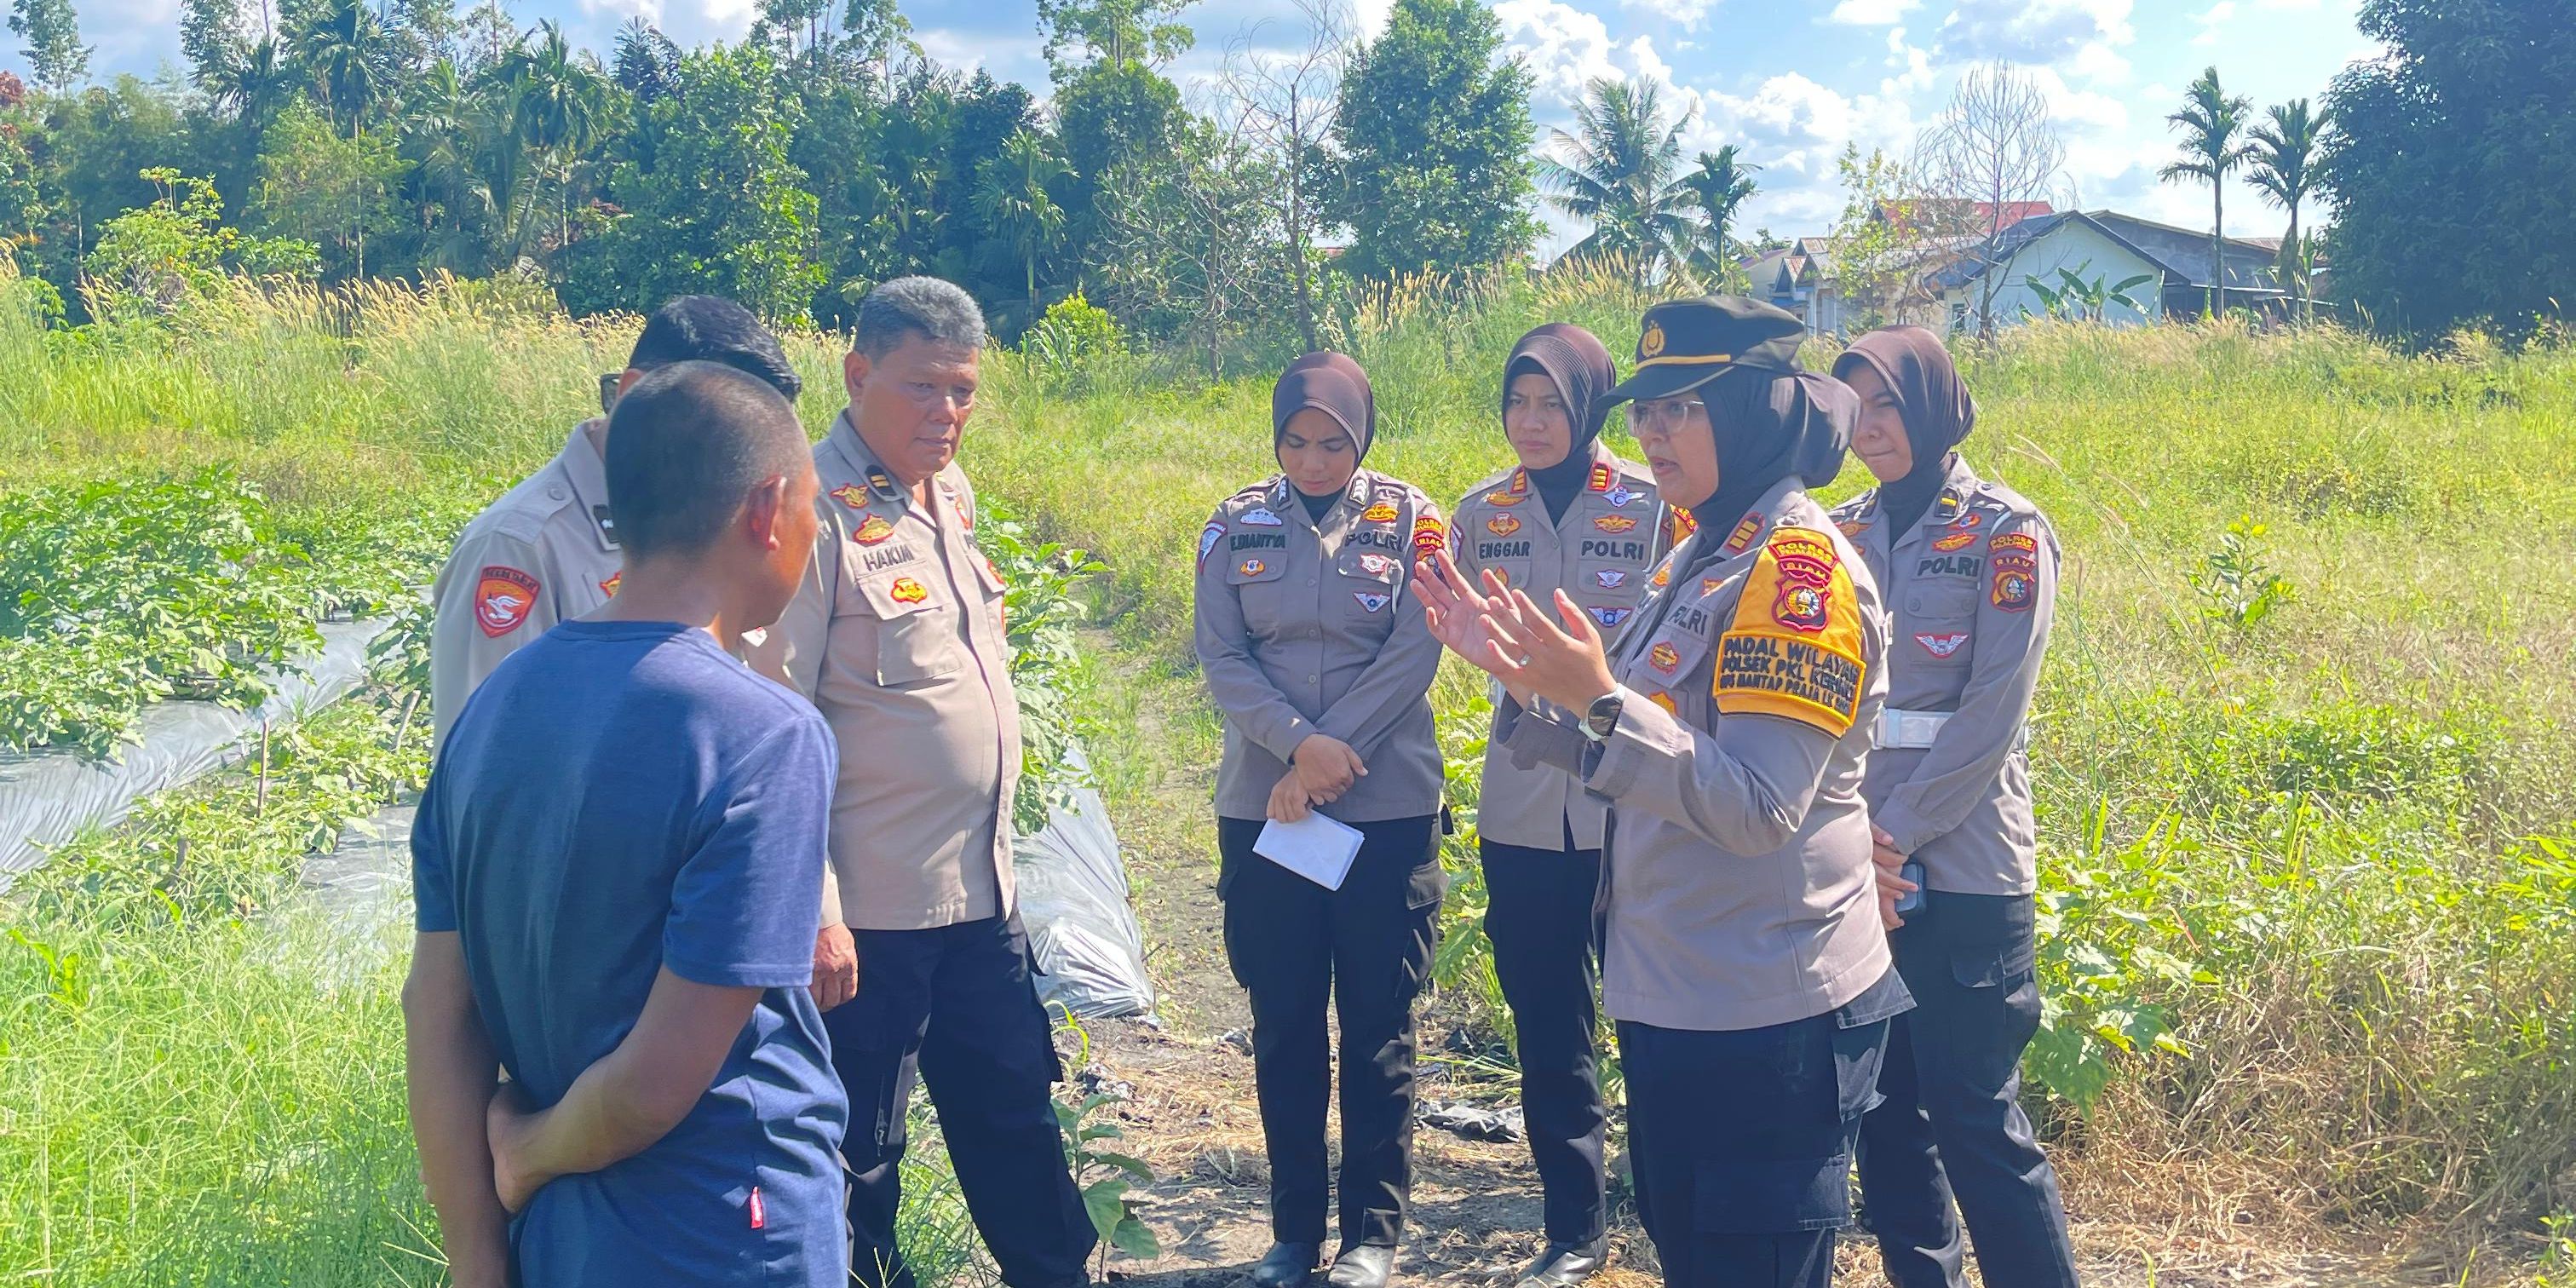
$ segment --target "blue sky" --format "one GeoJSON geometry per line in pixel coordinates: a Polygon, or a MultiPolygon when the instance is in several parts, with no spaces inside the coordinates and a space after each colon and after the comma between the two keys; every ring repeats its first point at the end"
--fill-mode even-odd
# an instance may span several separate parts
{"type": "MultiPolygon", "coordinates": [[[[2208,192],[2158,183],[2154,173],[2175,151],[2164,118],[2201,67],[2216,63],[2228,88],[2262,105],[2322,93],[2335,72],[2377,50],[2355,27],[2352,0],[1530,0],[1489,0],[1512,46],[1534,69],[1541,145],[1592,76],[1642,76],[1660,83],[1667,103],[1694,113],[1684,141],[1692,151],[1733,141],[1765,169],[1745,225],[1788,235],[1825,232],[1841,203],[1832,161],[1847,142],[1899,152],[1940,109],[1962,69],[2002,58],[2027,69],[2047,90],[2068,151],[2067,193],[2086,208],[2108,207],[2192,228],[2209,227],[2208,192]]],[[[943,63],[985,67],[1045,92],[1032,0],[904,0],[917,40],[943,63]]],[[[556,17],[580,40],[604,50],[617,24],[640,12],[685,45],[736,37],[749,25],[756,0],[508,0],[521,23],[556,17]]],[[[76,0],[96,75],[151,74],[176,62],[176,0],[76,0]]],[[[1299,43],[1303,25],[1291,0],[1203,0],[1186,15],[1199,32],[1199,47],[1169,70],[1187,89],[1208,79],[1230,44],[1251,33],[1259,43],[1299,43]]],[[[2278,234],[2285,219],[2239,181],[2228,192],[2229,231],[2244,235],[2278,234]]],[[[1392,0],[1344,0],[1364,30],[1380,27],[1392,0]]],[[[24,73],[13,39],[0,64],[24,73]]]]}

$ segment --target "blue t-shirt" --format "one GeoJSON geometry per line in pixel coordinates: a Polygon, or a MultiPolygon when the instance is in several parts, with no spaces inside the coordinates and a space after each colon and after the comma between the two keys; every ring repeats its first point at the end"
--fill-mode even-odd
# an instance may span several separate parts
{"type": "Polygon", "coordinates": [[[750,672],[703,631],[662,623],[571,621],[513,654],[480,686],[450,732],[419,808],[412,840],[418,929],[458,932],[474,997],[504,1067],[540,1107],[559,1101],[583,1069],[613,1051],[636,1023],[660,966],[696,983],[766,990],[707,1094],[673,1131],[640,1154],[595,1173],[561,1178],[541,1189],[513,1228],[522,1277],[530,1285],[742,1284],[842,1288],[847,1279],[838,1157],[848,1111],[809,986],[837,749],[822,719],[809,705],[750,672]]]}

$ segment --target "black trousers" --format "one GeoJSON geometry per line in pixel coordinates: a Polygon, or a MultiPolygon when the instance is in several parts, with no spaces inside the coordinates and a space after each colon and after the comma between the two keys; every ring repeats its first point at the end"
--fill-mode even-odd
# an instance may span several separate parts
{"type": "Polygon", "coordinates": [[[1496,974],[1513,1018],[1531,1152],[1544,1195],[1544,1234],[1551,1243],[1586,1243],[1606,1234],[1604,1143],[1606,1116],[1598,1075],[1596,987],[1598,942],[1593,905],[1602,863],[1600,850],[1544,850],[1479,840],[1488,900],[1485,928],[1493,947],[1496,974]]]}
{"type": "Polygon", "coordinates": [[[851,1121],[845,1141],[854,1276],[870,1288],[911,1288],[916,1280],[896,1249],[901,1163],[907,1149],[906,1116],[916,1075],[926,1082],[966,1204],[1006,1283],[1014,1288],[1068,1288],[1089,1283],[1085,1264],[1097,1240],[1066,1164],[1050,1086],[1062,1077],[1048,1021],[1031,982],[1025,935],[1016,915],[917,931],[855,931],[861,983],[854,999],[824,1014],[835,1068],[849,1096],[851,1121]]]}
{"type": "Polygon", "coordinates": [[[1435,817],[1355,824],[1366,838],[1340,890],[1330,891],[1252,852],[1262,822],[1219,818],[1220,896],[1229,961],[1251,1004],[1257,1093],[1271,1173],[1271,1218],[1275,1240],[1322,1243],[1330,1194],[1325,1129],[1332,1077],[1326,1018],[1328,1000],[1338,1017],[1341,1057],[1339,1088],[1343,1147],[1339,1183],[1341,1245],[1396,1245],[1409,1195],[1415,1056],[1414,1002],[1427,975],[1446,878],[1437,859],[1435,817]]]}
{"type": "Polygon", "coordinates": [[[1629,1134],[1640,1212],[1670,1288],[1824,1288],[1832,1279],[1834,1234],[1851,1221],[1849,1180],[1859,1121],[1873,1102],[1892,1012],[1905,1007],[1904,988],[1893,971],[1852,1003],[1808,1019],[1746,1031],[1685,1031],[1621,1020],[1617,1026],[1629,1100],[1629,1134]]]}
{"type": "Polygon", "coordinates": [[[2078,1283],[2058,1180],[2018,1102],[2020,1058],[2040,1022],[2041,1003],[2035,979],[2034,901],[2029,897],[1982,896],[1926,891],[1925,903],[1891,939],[1898,967],[1920,1008],[1896,1021],[1881,1086],[1885,1100],[1864,1122],[1859,1163],[1865,1204],[1892,1283],[1899,1288],[1964,1288],[1962,1216],[1987,1288],[2071,1288],[2078,1283]]]}

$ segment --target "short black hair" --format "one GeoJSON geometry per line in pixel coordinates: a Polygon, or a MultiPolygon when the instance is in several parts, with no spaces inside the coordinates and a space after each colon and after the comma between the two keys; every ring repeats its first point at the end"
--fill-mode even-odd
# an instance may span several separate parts
{"type": "Polygon", "coordinates": [[[622,547],[631,556],[698,553],[707,549],[734,518],[747,491],[776,475],[793,475],[810,456],[810,446],[792,407],[773,387],[733,367],[710,361],[690,360],[657,367],[620,396],[610,418],[605,468],[611,512],[622,547]]]}
{"type": "Polygon", "coordinates": [[[732,300],[710,295],[687,295],[674,298],[656,309],[648,318],[627,362],[629,369],[648,372],[681,361],[719,362],[760,379],[792,402],[801,392],[802,380],[790,363],[777,336],[747,309],[732,300]]]}

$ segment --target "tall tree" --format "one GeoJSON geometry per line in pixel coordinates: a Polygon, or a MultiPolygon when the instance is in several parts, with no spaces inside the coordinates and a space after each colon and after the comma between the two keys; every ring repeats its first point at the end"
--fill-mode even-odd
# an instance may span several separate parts
{"type": "Polygon", "coordinates": [[[276,39],[264,38],[246,47],[237,59],[218,69],[202,87],[219,110],[228,110],[249,129],[256,131],[272,112],[286,101],[295,77],[276,39]]]}
{"type": "Polygon", "coordinates": [[[2269,120],[2251,131],[2255,146],[2250,182],[2272,203],[2288,211],[2288,225],[2279,261],[2282,280],[2301,302],[2303,312],[2313,314],[2313,301],[2309,299],[2301,223],[2302,206],[2318,185],[2317,158],[2324,132],[2331,127],[2331,112],[2312,112],[2309,100],[2302,98],[2268,109],[2269,120]]]}
{"type": "Polygon", "coordinates": [[[273,235],[332,248],[322,262],[337,276],[365,278],[369,238],[395,228],[399,221],[389,198],[407,165],[398,154],[395,140],[384,132],[340,136],[320,113],[298,98],[265,131],[251,213],[273,235]]]}
{"type": "Polygon", "coordinates": [[[1734,262],[1731,229],[1739,207],[1759,189],[1755,177],[1763,167],[1742,161],[1737,145],[1727,144],[1715,152],[1700,151],[1695,169],[1683,176],[1679,183],[1690,192],[1702,224],[1692,258],[1705,285],[1714,290],[1734,262]]]}
{"type": "Polygon", "coordinates": [[[1043,312],[1037,285],[1037,257],[1061,243],[1066,214],[1050,193],[1049,186],[1070,172],[1044,135],[1024,128],[1010,136],[998,154],[986,160],[980,170],[974,200],[978,212],[994,233],[1010,243],[1023,261],[1031,324],[1043,312]]]}
{"type": "Polygon", "coordinates": [[[816,203],[805,174],[789,161],[792,104],[778,93],[779,69],[771,50],[748,44],[695,51],[682,59],[674,91],[646,107],[609,182],[609,195],[625,212],[609,234],[579,243],[586,250],[562,282],[568,301],[582,307],[645,309],[675,294],[724,294],[772,320],[802,320],[825,276],[813,258],[816,203]]]}
{"type": "Polygon", "coordinates": [[[1641,288],[1660,280],[1665,270],[1678,271],[1688,258],[1693,196],[1676,178],[1682,150],[1679,137],[1688,120],[1667,118],[1652,82],[1595,79],[1576,108],[1574,131],[1552,130],[1554,155],[1538,159],[1538,180],[1552,191],[1547,200],[1561,212],[1590,222],[1593,231],[1567,253],[1571,256],[1612,258],[1626,263],[1641,288]]]}
{"type": "Polygon", "coordinates": [[[1963,257],[1979,268],[1976,318],[1980,334],[1992,334],[1994,299],[2007,275],[2003,265],[2010,253],[2002,237],[2021,211],[2050,197],[2064,180],[2065,148],[2053,122],[2045,90],[2034,77],[1998,60],[1963,75],[1942,115],[1917,138],[1915,152],[1906,169],[1922,193],[1908,208],[1912,237],[1960,246],[1963,257]]]}
{"type": "Polygon", "coordinates": [[[1088,61],[1115,65],[1133,61],[1159,67],[1188,50],[1195,41],[1191,28],[1176,19],[1194,0],[1036,0],[1039,29],[1047,38],[1044,52],[1059,80],[1088,61]]]}
{"type": "Polygon", "coordinates": [[[362,0],[332,0],[296,37],[296,54],[320,90],[335,122],[354,138],[388,78],[386,32],[373,10],[362,0]]]}
{"type": "Polygon", "coordinates": [[[182,55],[191,68],[191,81],[203,89],[224,79],[230,69],[247,50],[246,25],[238,0],[181,0],[179,40],[182,55]]]}
{"type": "Polygon", "coordinates": [[[1223,79],[1230,96],[1240,105],[1245,136],[1268,154],[1282,181],[1270,196],[1280,222],[1301,343],[1308,352],[1322,347],[1316,319],[1314,247],[1326,224],[1321,210],[1332,157],[1327,153],[1352,46],[1348,14],[1338,0],[1296,0],[1308,29],[1303,48],[1272,54],[1253,47],[1258,28],[1230,45],[1223,79]]]}
{"type": "Polygon", "coordinates": [[[620,25],[614,44],[612,77],[617,85],[642,103],[649,103],[667,92],[676,79],[681,53],[675,42],[639,15],[620,25]]]}
{"type": "Polygon", "coordinates": [[[1343,262],[1362,275],[1382,278],[1405,273],[1462,270],[1526,257],[1540,230],[1531,213],[1534,129],[1527,104],[1533,76],[1517,57],[1503,58],[1499,21],[1480,0],[1396,0],[1385,31],[1357,55],[1343,86],[1333,135],[1344,157],[1339,188],[1327,213],[1357,233],[1343,262]]]}
{"type": "Polygon", "coordinates": [[[2226,296],[2224,249],[2224,181],[2255,156],[2255,147],[2242,139],[2253,106],[2248,98],[2223,92],[2216,67],[2211,66],[2188,88],[2185,108],[2168,116],[2167,121],[2184,134],[2182,159],[2165,166],[2159,173],[2165,182],[2197,181],[2209,183],[2213,197],[2213,228],[2211,238],[2210,312],[2213,317],[2224,315],[2226,296]]]}
{"type": "Polygon", "coordinates": [[[55,93],[66,91],[86,78],[91,47],[81,44],[77,17],[71,0],[14,0],[8,24],[11,31],[27,43],[21,48],[39,85],[55,93]]]}
{"type": "Polygon", "coordinates": [[[608,84],[583,56],[577,58],[558,24],[546,19],[531,36],[503,58],[497,75],[508,92],[513,133],[522,145],[551,169],[558,186],[559,212],[558,246],[569,242],[569,198],[574,160],[597,143],[608,109],[608,84]]]}
{"type": "Polygon", "coordinates": [[[2436,337],[2464,324],[2487,323],[2519,336],[2542,319],[2565,317],[2576,275],[2576,188],[2567,178],[2576,172],[2576,19],[2565,0],[2364,0],[2357,17],[2361,31],[2385,47],[2383,57],[2355,65],[2336,80],[2326,102],[2334,120],[2321,165],[2337,215],[2328,237],[2334,266],[2333,293],[2362,307],[2376,326],[2436,337]]]}

